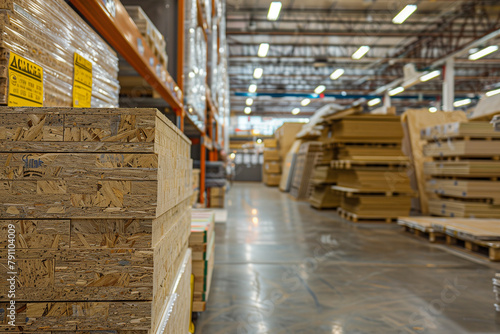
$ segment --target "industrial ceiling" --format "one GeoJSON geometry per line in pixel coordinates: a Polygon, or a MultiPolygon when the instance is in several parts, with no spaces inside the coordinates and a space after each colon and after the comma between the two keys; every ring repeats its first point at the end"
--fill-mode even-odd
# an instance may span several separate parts
{"type": "Polygon", "coordinates": [[[442,74],[432,80],[414,85],[392,99],[397,108],[438,106],[442,94],[443,60],[459,51],[455,61],[455,93],[458,98],[465,97],[475,98],[496,87],[500,80],[500,52],[496,52],[477,60],[468,60],[470,53],[498,43],[500,32],[500,0],[428,0],[416,1],[394,0],[283,0],[279,18],[275,21],[268,20],[270,0],[227,0],[227,37],[229,45],[230,63],[231,107],[234,115],[244,115],[243,110],[251,103],[252,115],[267,116],[291,116],[291,109],[300,108],[299,116],[310,115],[320,107],[332,102],[347,106],[382,94],[380,88],[397,86],[404,79],[404,66],[412,63],[418,72],[440,70],[442,74]],[[393,18],[408,5],[417,5],[416,11],[402,24],[393,24],[393,18]],[[353,59],[353,54],[362,46],[369,46],[369,51],[359,59],[353,59]],[[260,43],[269,43],[269,51],[265,57],[258,57],[260,43]],[[338,79],[333,80],[329,77],[339,68],[344,71],[338,79]],[[325,91],[319,96],[313,92],[320,85],[325,85],[325,91]],[[255,68],[262,68],[262,78],[254,78],[255,68]],[[256,93],[249,93],[249,87],[252,83],[257,86],[256,93]]]}

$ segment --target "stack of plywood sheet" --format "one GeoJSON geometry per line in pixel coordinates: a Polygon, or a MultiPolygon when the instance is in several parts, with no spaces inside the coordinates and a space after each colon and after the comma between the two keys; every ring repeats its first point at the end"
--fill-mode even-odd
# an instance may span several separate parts
{"type": "MultiPolygon", "coordinates": [[[[12,234],[16,250],[12,271],[16,273],[16,325],[25,332],[56,331],[133,330],[137,333],[150,333],[166,326],[168,333],[184,333],[188,332],[191,263],[188,248],[191,217],[191,176],[190,141],[157,109],[102,109],[4,108],[0,112],[0,260],[2,269],[8,266],[8,234],[12,234]]],[[[0,285],[0,312],[6,313],[6,307],[11,302],[6,285],[0,285]]],[[[4,269],[0,274],[0,279],[5,282],[7,273],[4,269]]]]}
{"type": "Polygon", "coordinates": [[[424,172],[430,178],[426,184],[426,189],[429,195],[429,206],[430,214],[438,216],[481,218],[494,218],[500,216],[500,183],[498,179],[500,175],[500,133],[495,131],[489,122],[473,122],[469,123],[457,122],[425,129],[422,133],[422,138],[428,141],[424,148],[424,155],[434,160],[424,165],[424,172]]]}
{"type": "Polygon", "coordinates": [[[302,200],[308,200],[312,193],[313,189],[313,184],[311,181],[311,177],[315,167],[322,158],[322,142],[304,142],[300,147],[298,152],[293,170],[294,170],[290,192],[290,193],[295,199],[302,200]]]}
{"type": "Polygon", "coordinates": [[[327,123],[330,133],[327,145],[332,146],[335,151],[336,160],[331,161],[331,166],[337,175],[337,185],[332,187],[342,198],[340,207],[338,210],[341,216],[352,221],[382,221],[391,222],[401,215],[408,214],[411,208],[411,199],[413,195],[406,172],[408,158],[404,156],[401,150],[401,141],[403,134],[399,118],[391,115],[358,115],[339,118],[333,118],[327,123]]]}
{"type": "Polygon", "coordinates": [[[281,178],[281,161],[280,154],[278,150],[278,144],[277,139],[264,139],[264,146],[265,148],[263,156],[264,159],[263,164],[263,183],[269,186],[275,187],[279,185],[281,178]]]}
{"type": "Polygon", "coordinates": [[[117,107],[119,94],[118,71],[118,59],[116,54],[85,22],[64,0],[1,0],[0,5],[0,19],[2,23],[0,27],[0,66],[2,70],[0,76],[0,104],[6,104],[10,106],[107,107],[117,107]],[[24,80],[28,81],[26,85],[22,84],[24,80]]]}
{"type": "Polygon", "coordinates": [[[285,123],[280,127],[276,130],[275,134],[278,144],[278,148],[281,161],[285,161],[287,155],[296,139],[295,138],[297,134],[303,127],[303,123],[293,123],[285,123]]]}
{"type": "Polygon", "coordinates": [[[217,188],[211,188],[209,189],[210,195],[210,207],[215,208],[224,208],[225,204],[225,199],[226,187],[221,187],[217,188]]]}
{"type": "Polygon", "coordinates": [[[164,37],[159,31],[146,14],[140,6],[125,6],[125,8],[132,19],[141,33],[145,38],[149,46],[162,65],[166,67],[167,63],[166,42],[164,37]]]}
{"type": "Polygon", "coordinates": [[[329,165],[325,165],[320,162],[315,167],[311,177],[311,182],[314,188],[309,199],[311,206],[318,209],[330,209],[340,207],[341,198],[340,194],[331,187],[337,183],[337,172],[329,165]]]}
{"type": "Polygon", "coordinates": [[[192,249],[193,255],[193,274],[195,278],[194,285],[194,295],[193,312],[199,312],[205,311],[207,302],[209,295],[214,265],[215,251],[215,234],[214,230],[215,226],[215,215],[214,211],[208,210],[193,210],[192,214],[191,231],[191,235],[189,241],[189,245],[192,249]]]}
{"type": "Polygon", "coordinates": [[[399,224],[405,226],[406,229],[412,232],[416,230],[429,235],[429,241],[435,241],[438,236],[442,236],[446,238],[447,245],[460,246],[468,251],[478,253],[482,253],[488,256],[491,261],[500,261],[500,219],[481,219],[459,218],[414,217],[399,217],[399,224]]]}

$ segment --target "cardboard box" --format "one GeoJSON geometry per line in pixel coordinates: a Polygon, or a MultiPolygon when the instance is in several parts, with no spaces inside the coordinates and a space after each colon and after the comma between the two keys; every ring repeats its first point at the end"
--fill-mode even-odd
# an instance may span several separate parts
{"type": "Polygon", "coordinates": [[[279,162],[274,161],[264,162],[264,173],[271,174],[281,174],[281,163],[279,162]]]}
{"type": "Polygon", "coordinates": [[[278,150],[274,149],[265,149],[263,154],[264,160],[265,161],[280,161],[280,155],[278,150]]]}
{"type": "Polygon", "coordinates": [[[264,139],[263,143],[265,148],[276,148],[278,147],[278,143],[277,139],[264,139]]]}
{"type": "Polygon", "coordinates": [[[281,174],[271,174],[265,173],[264,176],[264,183],[268,186],[279,186],[281,179],[281,174]]]}

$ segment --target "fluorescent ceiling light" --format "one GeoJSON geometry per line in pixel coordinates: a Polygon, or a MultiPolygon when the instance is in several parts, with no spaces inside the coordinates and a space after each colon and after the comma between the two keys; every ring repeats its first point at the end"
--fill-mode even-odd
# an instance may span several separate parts
{"type": "Polygon", "coordinates": [[[399,13],[393,18],[392,22],[395,24],[401,24],[410,16],[416,11],[417,7],[416,5],[408,5],[402,9],[400,13],[399,13]]]}
{"type": "Polygon", "coordinates": [[[294,108],[291,113],[294,115],[296,115],[300,113],[300,108],[294,108]]]}
{"type": "Polygon", "coordinates": [[[320,94],[324,92],[326,89],[327,88],[323,85],[319,85],[314,91],[316,94],[320,94]]]}
{"type": "Polygon", "coordinates": [[[404,87],[398,87],[394,89],[393,89],[388,92],[389,96],[394,96],[401,93],[405,90],[404,87]]]}
{"type": "Polygon", "coordinates": [[[380,103],[381,103],[381,99],[380,98],[376,98],[374,99],[373,99],[369,101],[368,101],[367,105],[371,107],[376,105],[380,103]]]}
{"type": "Polygon", "coordinates": [[[253,99],[252,98],[248,98],[246,101],[246,105],[248,106],[252,106],[253,104],[253,99]]]}
{"type": "Polygon", "coordinates": [[[244,109],[244,113],[246,114],[250,114],[252,111],[253,110],[249,107],[247,107],[244,109]]]}
{"type": "Polygon", "coordinates": [[[305,107],[306,106],[310,104],[311,100],[309,99],[305,99],[301,101],[301,105],[305,107]]]}
{"type": "Polygon", "coordinates": [[[257,85],[255,84],[251,84],[249,87],[248,91],[251,93],[255,93],[257,90],[257,85]]]}
{"type": "Polygon", "coordinates": [[[342,69],[338,69],[334,71],[330,76],[331,80],[336,80],[341,77],[344,73],[345,71],[342,69]]]}
{"type": "Polygon", "coordinates": [[[268,43],[261,43],[258,50],[258,56],[261,57],[266,57],[270,47],[268,43]]]}
{"type": "Polygon", "coordinates": [[[353,59],[358,60],[364,57],[364,56],[370,49],[370,47],[368,46],[361,46],[352,56],[353,59]]]}
{"type": "Polygon", "coordinates": [[[454,108],[455,107],[459,107],[467,105],[471,103],[473,101],[470,99],[463,99],[465,100],[460,100],[453,103],[454,108]]]}
{"type": "Polygon", "coordinates": [[[272,1],[270,5],[268,14],[267,19],[271,21],[276,21],[278,18],[282,7],[282,3],[278,1],[272,1]]]}
{"type": "Polygon", "coordinates": [[[492,53],[497,51],[500,48],[496,45],[492,45],[474,53],[469,56],[469,60],[476,60],[481,58],[492,53]]]}
{"type": "Polygon", "coordinates": [[[261,68],[257,68],[254,70],[253,77],[256,79],[260,79],[262,77],[263,73],[263,69],[261,68]]]}
{"type": "Polygon", "coordinates": [[[434,113],[438,111],[439,110],[435,107],[430,107],[429,110],[429,112],[434,113]]]}
{"type": "Polygon", "coordinates": [[[493,96],[499,94],[500,94],[500,89],[495,89],[497,90],[494,90],[486,92],[485,96],[486,95],[488,97],[493,96]]]}
{"type": "Polygon", "coordinates": [[[421,81],[424,82],[428,81],[440,75],[442,73],[438,70],[435,70],[435,71],[422,75],[420,78],[421,81]]]}

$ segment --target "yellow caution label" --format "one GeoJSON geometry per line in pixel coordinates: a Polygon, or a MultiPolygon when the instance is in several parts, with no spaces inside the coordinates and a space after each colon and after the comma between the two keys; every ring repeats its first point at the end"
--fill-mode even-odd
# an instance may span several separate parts
{"type": "Polygon", "coordinates": [[[9,82],[8,106],[23,107],[43,107],[43,68],[12,52],[11,51],[9,59],[9,66],[8,70],[9,82]]]}
{"type": "Polygon", "coordinates": [[[80,108],[91,108],[92,84],[92,63],[75,52],[74,57],[74,71],[73,94],[73,107],[80,108]]]}

